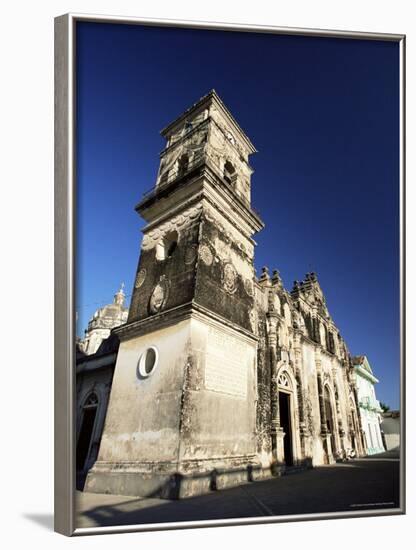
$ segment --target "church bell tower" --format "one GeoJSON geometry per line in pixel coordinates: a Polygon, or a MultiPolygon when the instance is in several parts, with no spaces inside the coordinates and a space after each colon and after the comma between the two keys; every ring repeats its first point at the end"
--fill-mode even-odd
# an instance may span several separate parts
{"type": "Polygon", "coordinates": [[[109,405],[98,460],[87,477],[87,491],[132,495],[177,498],[199,494],[249,480],[257,466],[255,428],[257,321],[254,304],[255,296],[253,256],[255,243],[252,238],[264,225],[250,205],[252,169],[248,158],[256,150],[214,90],[211,91],[162,131],[166,145],[160,156],[160,165],[155,185],[136,207],[136,211],[146,221],[127,323],[116,329],[120,342],[109,405]]]}

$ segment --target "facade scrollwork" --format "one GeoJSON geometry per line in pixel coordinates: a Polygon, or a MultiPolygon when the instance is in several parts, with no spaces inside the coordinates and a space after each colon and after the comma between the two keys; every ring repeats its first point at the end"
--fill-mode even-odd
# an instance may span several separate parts
{"type": "Polygon", "coordinates": [[[202,205],[199,204],[186,210],[181,214],[175,216],[170,220],[162,224],[156,228],[145,233],[142,242],[142,251],[152,250],[164,236],[174,231],[178,232],[179,237],[184,230],[193,223],[196,222],[201,214],[202,209],[202,205]]]}
{"type": "Polygon", "coordinates": [[[236,289],[237,279],[237,273],[235,267],[230,263],[226,263],[223,267],[223,275],[222,280],[224,289],[231,294],[235,293],[236,289]]]}

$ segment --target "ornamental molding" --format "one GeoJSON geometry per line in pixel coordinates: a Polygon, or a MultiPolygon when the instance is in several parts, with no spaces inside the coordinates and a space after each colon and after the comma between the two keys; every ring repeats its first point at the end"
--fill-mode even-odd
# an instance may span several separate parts
{"type": "Polygon", "coordinates": [[[210,310],[192,301],[175,307],[160,311],[155,314],[128,324],[122,325],[113,330],[121,341],[126,341],[136,336],[150,333],[165,327],[174,325],[183,320],[193,318],[200,320],[223,331],[226,330],[234,337],[238,337],[244,342],[253,345],[253,354],[259,338],[249,330],[210,310]]]}
{"type": "MultiPolygon", "coordinates": [[[[173,231],[177,231],[179,236],[194,223],[200,219],[202,214],[209,222],[213,223],[220,232],[224,235],[227,242],[229,243],[233,242],[240,251],[243,256],[251,262],[253,255],[249,253],[245,244],[231,230],[227,229],[221,219],[223,216],[230,225],[241,232],[241,228],[234,223],[224,214],[215,212],[214,207],[219,210],[218,205],[214,205],[208,198],[204,198],[211,206],[203,206],[202,201],[188,208],[175,216],[171,219],[159,225],[155,228],[144,234],[141,247],[144,252],[153,249],[159,241],[163,239],[165,235],[173,231]]],[[[245,235],[250,241],[252,239],[245,235]]]]}
{"type": "Polygon", "coordinates": [[[281,372],[278,376],[277,383],[280,388],[289,389],[291,389],[291,386],[287,375],[285,372],[281,372]]]}
{"type": "MultiPolygon", "coordinates": [[[[240,240],[236,234],[226,227],[221,219],[222,216],[215,212],[213,208],[209,207],[203,209],[203,215],[207,221],[214,224],[219,232],[224,236],[226,242],[229,244],[232,242],[235,244],[244,257],[249,259],[251,262],[252,256],[248,251],[246,245],[240,240]]],[[[241,233],[241,227],[239,227],[234,223],[226,216],[224,215],[228,223],[239,232],[241,233]]],[[[221,213],[222,215],[222,211],[217,207],[221,213]]],[[[251,238],[244,235],[249,239],[251,238]]],[[[212,202],[208,200],[208,202],[212,202]]]]}
{"type": "Polygon", "coordinates": [[[162,224],[158,227],[150,231],[144,235],[142,243],[142,250],[146,251],[154,248],[159,241],[164,238],[165,235],[173,231],[177,231],[179,236],[184,230],[199,219],[202,209],[202,204],[200,203],[186,210],[182,213],[173,217],[172,219],[162,224]]]}

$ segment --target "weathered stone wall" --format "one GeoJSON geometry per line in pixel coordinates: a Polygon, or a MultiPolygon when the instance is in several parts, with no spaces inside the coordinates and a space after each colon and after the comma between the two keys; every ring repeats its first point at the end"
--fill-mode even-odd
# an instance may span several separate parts
{"type": "MultiPolygon", "coordinates": [[[[189,356],[185,374],[184,395],[184,407],[182,413],[180,459],[184,461],[213,461],[213,459],[231,459],[252,456],[256,453],[255,440],[255,410],[253,405],[256,395],[256,343],[232,329],[225,327],[218,323],[210,323],[202,319],[192,319],[191,349],[193,353],[189,356]]],[[[197,466],[188,465],[193,469],[197,466]]]]}
{"type": "Polygon", "coordinates": [[[263,467],[269,467],[271,460],[271,439],[270,435],[271,419],[271,383],[270,360],[265,320],[263,316],[259,314],[258,329],[258,335],[259,339],[258,343],[257,360],[257,392],[256,411],[257,451],[263,467]]]}
{"type": "Polygon", "coordinates": [[[249,262],[230,234],[216,223],[214,219],[210,220],[205,217],[201,225],[198,256],[199,254],[195,294],[195,302],[251,332],[254,328],[251,315],[254,305],[253,270],[249,262]]]}
{"type": "Polygon", "coordinates": [[[138,266],[129,313],[128,323],[143,319],[162,309],[166,310],[191,301],[194,297],[195,275],[195,269],[199,231],[200,209],[191,209],[178,216],[173,223],[161,224],[145,234],[138,266]],[[152,305],[152,296],[157,288],[161,290],[159,301],[152,305]]]}

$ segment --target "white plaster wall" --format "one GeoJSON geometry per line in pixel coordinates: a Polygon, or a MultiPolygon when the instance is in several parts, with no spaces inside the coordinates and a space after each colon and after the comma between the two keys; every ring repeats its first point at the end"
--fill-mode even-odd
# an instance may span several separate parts
{"type": "Polygon", "coordinates": [[[400,435],[398,434],[385,434],[386,448],[386,450],[391,450],[396,449],[400,447],[400,435]]]}
{"type": "Polygon", "coordinates": [[[364,430],[367,446],[367,452],[369,455],[384,451],[381,435],[380,427],[377,413],[364,409],[360,406],[360,411],[362,422],[362,426],[364,430]]]}
{"type": "Polygon", "coordinates": [[[190,331],[190,321],[186,320],[176,325],[122,342],[119,349],[106,421],[99,456],[99,461],[126,462],[176,460],[178,455],[178,439],[180,401],[182,392],[184,369],[187,360],[190,331]],[[153,344],[158,349],[159,357],[158,366],[152,375],[144,379],[138,378],[136,370],[139,358],[146,349],[153,344]]]}
{"type": "Polygon", "coordinates": [[[187,407],[189,426],[189,432],[184,435],[180,458],[191,459],[231,458],[255,453],[256,397],[256,342],[248,339],[232,329],[218,325],[212,325],[198,319],[192,319],[191,325],[192,351],[194,376],[191,376],[189,399],[187,407]],[[225,343],[221,353],[213,345],[217,336],[225,343]],[[226,378],[222,380],[222,372],[226,378]]]}
{"type": "MultiPolygon", "coordinates": [[[[359,409],[367,446],[367,453],[371,455],[384,451],[384,447],[382,442],[380,426],[378,413],[374,410],[370,410],[363,406],[360,406],[359,409]]],[[[362,403],[366,403],[371,407],[378,407],[379,404],[376,398],[375,388],[373,383],[362,375],[356,370],[355,373],[355,378],[357,389],[358,400],[362,403]]]]}
{"type": "Polygon", "coordinates": [[[111,329],[93,329],[87,337],[87,345],[85,351],[88,356],[95,353],[103,341],[110,336],[111,329]]]}

